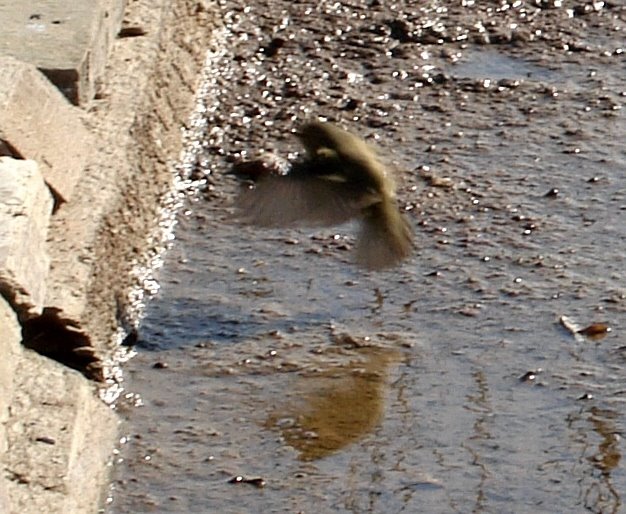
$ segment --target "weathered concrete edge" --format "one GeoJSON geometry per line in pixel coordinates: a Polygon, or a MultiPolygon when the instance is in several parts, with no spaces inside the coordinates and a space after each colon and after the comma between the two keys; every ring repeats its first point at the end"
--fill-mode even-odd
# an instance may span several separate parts
{"type": "Polygon", "coordinates": [[[9,300],[21,319],[41,315],[46,291],[49,262],[46,250],[46,236],[53,205],[53,199],[36,162],[32,160],[15,159],[7,156],[0,156],[0,294],[9,300]]]}
{"type": "Polygon", "coordinates": [[[8,514],[67,513],[93,512],[101,500],[102,486],[108,476],[107,463],[110,459],[119,423],[113,411],[97,398],[96,384],[86,380],[81,374],[21,346],[21,328],[16,314],[5,300],[0,297],[0,324],[2,328],[0,378],[0,463],[2,471],[0,478],[0,512],[8,514]]]}
{"type": "Polygon", "coordinates": [[[13,397],[15,370],[19,361],[21,349],[20,343],[21,337],[20,325],[17,320],[17,315],[7,303],[0,296],[0,328],[2,332],[0,339],[0,390],[3,394],[0,394],[0,469],[4,472],[0,476],[0,513],[10,513],[9,506],[8,480],[6,476],[6,461],[8,454],[8,443],[5,429],[9,419],[9,406],[13,397]]]}
{"type": "Polygon", "coordinates": [[[108,479],[107,463],[110,459],[119,423],[113,411],[97,399],[97,386],[86,380],[81,374],[30,350],[19,348],[13,383],[13,395],[5,434],[8,450],[6,454],[7,486],[10,513],[66,512],[70,513],[93,512],[101,500],[103,483],[108,479]]]}
{"type": "Polygon", "coordinates": [[[36,66],[58,89],[75,105],[82,105],[92,99],[97,91],[97,85],[104,71],[112,42],[118,34],[127,0],[21,0],[17,2],[0,2],[0,18],[3,22],[3,37],[0,41],[0,52],[36,66]]]}
{"type": "Polygon", "coordinates": [[[7,56],[0,56],[0,65],[3,72],[0,76],[0,139],[11,145],[11,156],[16,157],[25,157],[37,161],[43,176],[58,202],[71,200],[73,190],[81,175],[86,162],[86,156],[94,145],[89,133],[80,118],[81,110],[69,104],[66,99],[37,69],[33,64],[23,62],[7,56]]]}
{"type": "Polygon", "coordinates": [[[95,102],[89,115],[97,121],[92,122],[101,149],[86,171],[86,177],[77,187],[76,195],[90,201],[64,205],[53,219],[50,229],[52,268],[46,305],[62,307],[63,316],[75,322],[88,337],[98,356],[105,357],[112,350],[110,334],[115,330],[119,321],[115,316],[123,309],[128,290],[138,284],[131,283],[131,268],[144,259],[147,250],[146,233],[158,217],[161,197],[172,188],[172,169],[182,150],[181,130],[190,115],[200,70],[217,21],[216,2],[208,0],[161,0],[157,3],[142,0],[129,4],[125,20],[129,25],[140,26],[146,31],[146,36],[118,40],[114,46],[107,75],[102,87],[104,100],[95,102]],[[66,238],[68,232],[77,236],[66,238]]]}
{"type": "MultiPolygon", "coordinates": [[[[94,103],[84,118],[100,145],[76,191],[77,200],[53,218],[49,248],[53,263],[46,305],[55,305],[55,295],[65,286],[80,294],[77,301],[73,300],[74,311],[68,311],[101,356],[112,349],[112,336],[116,323],[117,300],[132,286],[128,269],[142,258],[147,246],[145,238],[156,218],[159,198],[172,184],[171,164],[178,156],[181,146],[181,128],[190,113],[197,79],[205,51],[209,46],[212,30],[217,25],[215,1],[162,0],[158,3],[141,0],[129,6],[126,17],[130,24],[145,26],[146,37],[116,41],[102,87],[103,100],[94,103]],[[63,266],[74,267],[81,265],[77,290],[74,283],[63,283],[63,266]],[[66,226],[71,220],[70,207],[86,215],[87,227],[66,226]],[[76,247],[87,251],[71,255],[76,247]]],[[[113,448],[116,421],[111,411],[99,401],[92,385],[82,376],[18,346],[8,365],[15,374],[7,391],[13,391],[8,419],[2,419],[0,406],[0,426],[9,428],[10,437],[0,431],[0,450],[10,443],[10,452],[3,452],[2,465],[9,455],[22,455],[27,461],[40,453],[37,445],[52,445],[66,467],[59,483],[50,487],[53,471],[40,469],[35,462],[11,461],[0,478],[0,506],[3,512],[48,512],[81,513],[97,511],[105,479],[106,463],[101,457],[113,448]],[[48,426],[43,437],[23,430],[23,420],[50,401],[44,395],[50,391],[78,396],[80,402],[68,404],[69,412],[60,415],[69,425],[61,427],[48,426]],[[89,454],[79,448],[102,448],[91,461],[85,460],[89,454]],[[65,386],[54,389],[49,386],[56,375],[65,386]],[[61,443],[67,430],[72,433],[69,446],[61,443]],[[35,474],[27,479],[18,470],[30,469],[35,474]],[[80,476],[80,489],[70,486],[80,476]],[[88,488],[95,495],[84,495],[88,488]]],[[[42,412],[36,420],[51,420],[49,413],[42,412]]],[[[13,325],[17,334],[20,325],[13,325]]]]}

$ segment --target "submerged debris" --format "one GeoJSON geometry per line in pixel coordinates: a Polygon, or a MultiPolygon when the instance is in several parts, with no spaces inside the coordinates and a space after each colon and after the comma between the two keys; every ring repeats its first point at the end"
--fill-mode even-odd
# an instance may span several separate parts
{"type": "Polygon", "coordinates": [[[519,381],[522,382],[535,382],[536,379],[539,374],[543,372],[543,368],[536,368],[538,369],[528,371],[521,376],[519,377],[519,381]]]}
{"type": "Polygon", "coordinates": [[[228,483],[233,484],[246,484],[251,485],[258,488],[262,488],[266,486],[266,481],[261,477],[252,477],[248,478],[243,476],[234,476],[228,480],[228,483]]]}
{"type": "Polygon", "coordinates": [[[605,323],[594,323],[578,331],[579,334],[583,335],[592,339],[599,339],[605,336],[612,331],[611,327],[605,323]]]}
{"type": "Polygon", "coordinates": [[[573,335],[576,337],[581,338],[581,336],[594,340],[598,340],[603,338],[612,331],[611,327],[606,323],[602,322],[593,323],[584,328],[580,328],[575,322],[566,316],[561,316],[559,319],[560,324],[573,335]]]}

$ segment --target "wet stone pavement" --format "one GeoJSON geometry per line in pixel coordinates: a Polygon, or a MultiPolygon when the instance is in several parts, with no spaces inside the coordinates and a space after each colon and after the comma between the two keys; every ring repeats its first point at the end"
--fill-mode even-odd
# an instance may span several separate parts
{"type": "Polygon", "coordinates": [[[161,290],[147,305],[134,358],[124,365],[124,393],[115,406],[126,420],[106,512],[266,513],[270,512],[483,513],[625,512],[626,475],[622,461],[626,423],[626,280],[623,273],[626,250],[626,56],[626,8],[621,2],[547,1],[269,1],[220,1],[225,26],[221,53],[212,54],[206,72],[207,87],[196,138],[190,141],[191,173],[201,189],[184,200],[173,244],[158,275],[161,290]],[[416,253],[398,269],[365,274],[351,263],[356,229],[351,225],[322,229],[261,230],[232,222],[232,201],[241,183],[230,172],[234,164],[272,154],[290,160],[302,151],[292,133],[301,123],[320,118],[336,122],[372,143],[397,176],[399,201],[415,231],[416,253]]]}

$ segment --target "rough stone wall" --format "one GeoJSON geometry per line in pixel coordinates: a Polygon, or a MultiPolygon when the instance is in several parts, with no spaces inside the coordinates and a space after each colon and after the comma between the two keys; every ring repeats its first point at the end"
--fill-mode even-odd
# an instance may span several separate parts
{"type": "MultiPolygon", "coordinates": [[[[101,361],[112,353],[118,311],[132,284],[131,267],[149,251],[147,237],[157,219],[160,198],[172,187],[172,169],[182,150],[181,130],[191,114],[197,79],[215,29],[219,24],[215,0],[99,0],[95,10],[80,10],[89,20],[67,26],[95,32],[73,40],[86,47],[69,50],[67,63],[59,53],[62,43],[54,48],[59,69],[73,69],[79,85],[87,83],[96,96],[61,93],[42,73],[41,56],[24,53],[19,38],[22,23],[38,23],[53,30],[65,7],[75,14],[77,3],[66,0],[49,0],[50,11],[34,12],[41,4],[30,0],[0,7],[1,14],[18,28],[6,25],[21,53],[17,56],[6,40],[0,47],[0,185],[0,459],[0,513],[96,513],[101,499],[118,423],[115,413],[98,399],[98,384],[86,378],[103,379],[101,361]],[[99,45],[98,54],[107,64],[91,71],[76,55],[89,55],[91,45],[99,45]],[[116,39],[100,36],[120,33],[116,39]],[[116,14],[125,7],[123,20],[116,14]],[[45,18],[52,11],[56,18],[45,18]]],[[[39,45],[34,52],[45,52],[46,45],[39,45]]]]}
{"type": "MultiPolygon", "coordinates": [[[[116,322],[112,316],[130,283],[120,281],[119,277],[130,278],[130,267],[135,259],[140,259],[145,250],[145,226],[154,221],[158,208],[158,198],[171,187],[171,168],[181,151],[181,128],[187,121],[199,71],[206,51],[212,43],[210,38],[217,24],[214,2],[185,0],[173,3],[161,0],[170,7],[154,14],[154,24],[162,28],[156,51],[158,58],[149,77],[148,95],[135,110],[146,114],[132,120],[129,130],[133,135],[132,146],[127,151],[125,158],[128,164],[120,181],[124,190],[123,200],[112,206],[99,235],[95,263],[95,274],[100,277],[89,290],[85,319],[93,334],[107,333],[116,322]]],[[[131,11],[128,17],[130,25],[146,24],[145,15],[135,20],[131,11]]],[[[113,123],[119,117],[114,114],[113,123]]]]}

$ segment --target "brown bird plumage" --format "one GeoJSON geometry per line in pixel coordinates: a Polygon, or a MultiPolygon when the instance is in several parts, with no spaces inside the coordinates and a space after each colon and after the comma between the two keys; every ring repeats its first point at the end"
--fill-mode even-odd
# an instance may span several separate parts
{"type": "Polygon", "coordinates": [[[411,254],[412,246],[412,229],[397,206],[394,181],[371,147],[358,137],[330,123],[315,122],[303,126],[297,134],[307,152],[306,159],[295,163],[287,175],[270,175],[261,179],[253,187],[243,190],[237,201],[238,217],[245,223],[263,227],[315,226],[330,226],[340,224],[352,219],[360,219],[361,227],[357,243],[356,258],[357,264],[369,270],[377,270],[397,265],[411,254]]]}

